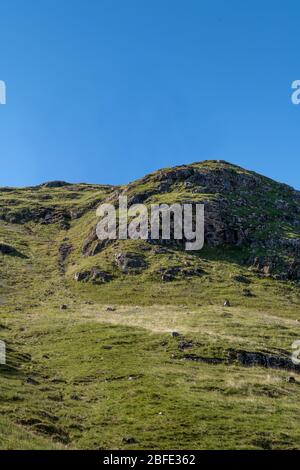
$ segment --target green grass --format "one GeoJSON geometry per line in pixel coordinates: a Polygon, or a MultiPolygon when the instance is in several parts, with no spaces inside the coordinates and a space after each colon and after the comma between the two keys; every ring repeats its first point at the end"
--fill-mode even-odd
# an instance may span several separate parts
{"type": "MultiPolygon", "coordinates": [[[[163,308],[155,314],[156,308],[129,308],[109,314],[118,316],[115,320],[110,320],[105,309],[95,305],[68,312],[68,317],[60,312],[33,314],[27,319],[25,330],[19,319],[13,326],[13,332],[5,331],[11,345],[18,345],[18,351],[31,356],[16,360],[13,349],[8,357],[16,369],[3,371],[1,375],[1,416],[26,428],[28,432],[48,437],[48,447],[55,443],[72,448],[109,449],[152,448],[170,449],[280,448],[300,448],[300,434],[297,416],[300,383],[290,385],[286,379],[290,374],[285,371],[220,364],[214,365],[186,361],[178,347],[180,339],[171,337],[168,331],[178,327],[186,339],[195,342],[195,346],[187,351],[209,357],[222,357],[229,347],[274,350],[289,346],[294,337],[293,321],[276,318],[246,315],[234,311],[229,319],[222,311],[211,311],[205,315],[199,310],[180,314],[180,309],[163,308]],[[139,316],[144,318],[144,329],[136,325],[140,322],[139,316]],[[134,438],[134,443],[128,444],[127,438],[134,438]]],[[[39,444],[33,440],[32,445],[46,447],[42,439],[39,444]]],[[[15,446],[21,445],[16,437],[15,446]]]]}
{"type": "Polygon", "coordinates": [[[27,430],[23,427],[19,425],[14,424],[5,418],[1,416],[0,425],[1,445],[1,449],[10,450],[50,450],[61,449],[61,446],[50,441],[27,430]]]}

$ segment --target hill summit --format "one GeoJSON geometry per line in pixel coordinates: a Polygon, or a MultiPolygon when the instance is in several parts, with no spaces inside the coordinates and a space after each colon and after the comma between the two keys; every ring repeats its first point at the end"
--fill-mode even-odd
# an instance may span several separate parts
{"type": "MultiPolygon", "coordinates": [[[[233,249],[232,257],[238,256],[240,261],[262,274],[275,276],[277,279],[298,281],[300,277],[300,192],[288,186],[221,160],[210,160],[164,169],[162,169],[124,186],[73,184],[58,181],[50,182],[34,187],[21,189],[11,188],[0,188],[0,219],[8,223],[24,226],[35,224],[36,228],[45,225],[53,225],[64,234],[65,239],[75,228],[81,237],[75,241],[81,245],[76,262],[79,267],[87,262],[82,258],[95,257],[108,249],[108,244],[98,240],[95,229],[96,225],[95,210],[100,203],[109,202],[117,205],[119,195],[127,195],[129,206],[138,203],[150,204],[167,203],[202,203],[205,207],[205,244],[207,248],[233,249]]],[[[76,248],[72,242],[60,246],[60,257],[64,265],[71,251],[76,253],[76,248]]],[[[142,264],[144,268],[151,266],[151,262],[147,262],[145,254],[150,247],[144,244],[144,261],[134,261],[134,255],[122,255],[133,259],[126,264],[142,264]]],[[[113,245],[116,257],[127,246],[123,241],[114,241],[113,245]]],[[[172,241],[160,240],[165,250],[177,248],[172,241]]],[[[88,275],[81,275],[76,273],[76,280],[87,279],[88,275]]],[[[110,271],[117,267],[118,263],[113,259],[110,271]]],[[[138,252],[143,244],[136,242],[138,252]]]]}
{"type": "MultiPolygon", "coordinates": [[[[147,205],[155,203],[202,203],[205,207],[205,244],[209,247],[244,248],[244,262],[264,274],[273,275],[280,279],[298,280],[300,276],[299,254],[300,244],[300,193],[290,187],[223,161],[206,161],[198,163],[160,170],[115,191],[110,195],[109,200],[117,205],[117,196],[127,194],[129,205],[143,203],[147,205]]],[[[103,249],[103,243],[97,240],[95,229],[92,229],[83,246],[83,255],[95,255],[103,249]]]]}

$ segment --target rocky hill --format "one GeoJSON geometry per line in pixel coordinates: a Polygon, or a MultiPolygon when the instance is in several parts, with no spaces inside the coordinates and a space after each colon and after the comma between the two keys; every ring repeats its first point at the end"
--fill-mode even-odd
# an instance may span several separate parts
{"type": "MultiPolygon", "coordinates": [[[[60,181],[49,182],[36,187],[20,189],[8,188],[0,188],[0,220],[13,224],[25,226],[34,224],[41,225],[52,224],[63,231],[66,242],[59,247],[59,254],[61,265],[65,265],[68,257],[72,251],[76,253],[76,263],[85,265],[86,261],[79,261],[83,257],[93,257],[104,251],[108,244],[99,241],[96,235],[96,221],[95,210],[100,203],[107,202],[114,203],[117,208],[119,195],[127,195],[129,205],[140,203],[148,205],[155,203],[203,203],[205,207],[205,247],[212,248],[235,249],[240,261],[263,275],[271,275],[278,279],[298,281],[300,276],[300,192],[290,187],[223,161],[205,161],[199,163],[161,170],[125,186],[118,187],[82,184],[70,184],[60,181]],[[81,241],[80,253],[72,241],[74,227],[80,231],[81,241]],[[84,219],[85,225],[78,223],[78,219],[84,219]]],[[[169,244],[162,240],[160,244],[167,250],[175,246],[172,239],[169,244]]],[[[75,276],[77,280],[87,280],[88,276],[79,272],[75,276]]],[[[110,271],[115,271],[119,263],[114,259],[111,263],[110,271]]],[[[127,243],[113,243],[117,256],[118,247],[127,243]]],[[[145,258],[151,246],[143,245],[145,258]]],[[[110,280],[112,276],[103,274],[103,279],[110,280]]],[[[135,263],[131,254],[133,265],[139,263],[137,254],[135,263]]],[[[140,261],[144,268],[150,264],[140,261]]],[[[137,243],[138,252],[142,245],[137,243]]],[[[159,251],[156,246],[151,252],[159,251]]],[[[97,275],[90,275],[94,280],[97,275]]],[[[93,267],[101,271],[101,267],[93,267]]]]}
{"type": "MultiPolygon", "coordinates": [[[[299,280],[300,274],[299,254],[300,250],[300,193],[292,188],[225,162],[208,161],[159,171],[145,177],[123,188],[118,188],[108,199],[117,204],[117,195],[127,195],[129,204],[144,203],[148,205],[152,203],[195,203],[200,202],[205,205],[205,244],[210,247],[245,247],[245,263],[263,273],[275,275],[279,279],[299,280]]],[[[98,240],[93,229],[83,245],[83,255],[93,255],[102,250],[102,243],[98,240]]]]}
{"type": "Polygon", "coordinates": [[[125,186],[77,184],[55,181],[28,188],[0,188],[0,338],[7,343],[8,363],[0,368],[0,426],[4,448],[50,448],[63,446],[84,448],[300,448],[300,437],[297,417],[299,410],[299,367],[291,362],[292,343],[300,338],[299,319],[300,291],[300,193],[289,186],[223,161],[205,161],[154,172],[125,186]],[[103,202],[118,204],[119,195],[127,195],[129,205],[140,203],[203,203],[205,207],[205,245],[201,251],[185,251],[181,243],[163,240],[114,240],[104,243],[96,237],[96,208],[103,202]]]}

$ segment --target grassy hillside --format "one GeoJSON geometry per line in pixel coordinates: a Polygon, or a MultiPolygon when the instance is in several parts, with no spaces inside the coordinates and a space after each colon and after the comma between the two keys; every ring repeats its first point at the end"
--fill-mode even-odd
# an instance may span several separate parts
{"type": "Polygon", "coordinates": [[[300,226],[300,199],[297,191],[256,174],[223,162],[204,162],[173,169],[161,170],[123,187],[80,184],[73,185],[57,182],[24,189],[0,188],[0,339],[7,343],[7,366],[0,366],[0,448],[181,449],[300,448],[299,414],[300,374],[290,361],[292,342],[300,338],[299,244],[300,226]],[[120,194],[127,195],[130,203],[203,202],[206,208],[205,248],[198,252],[186,252],[180,246],[142,241],[114,241],[102,247],[94,234],[96,206],[103,201],[115,202],[120,194]],[[130,254],[143,261],[141,267],[124,272],[116,262],[117,253],[130,254]],[[104,281],[102,275],[93,276],[95,269],[108,276],[104,281]],[[224,308],[226,298],[231,305],[224,308]]]}

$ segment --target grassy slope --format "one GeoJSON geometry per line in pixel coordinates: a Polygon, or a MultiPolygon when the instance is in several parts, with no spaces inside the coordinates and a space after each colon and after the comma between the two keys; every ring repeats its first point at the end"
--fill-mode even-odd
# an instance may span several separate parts
{"type": "MultiPolygon", "coordinates": [[[[73,273],[79,268],[98,265],[108,270],[113,269],[112,257],[123,245],[112,246],[94,258],[83,258],[80,254],[83,239],[94,221],[94,211],[90,210],[82,218],[74,220],[67,232],[54,225],[0,223],[0,240],[12,245],[26,257],[0,255],[0,337],[8,344],[8,366],[0,366],[0,448],[163,448],[300,448],[300,434],[297,417],[299,412],[300,380],[297,375],[281,370],[243,367],[237,364],[208,364],[184,360],[184,354],[188,353],[210,358],[225,358],[230,349],[271,352],[290,351],[291,343],[299,337],[299,289],[293,284],[259,277],[240,262],[243,253],[208,249],[190,258],[175,249],[161,255],[145,252],[150,267],[142,274],[137,276],[116,275],[112,282],[101,286],[77,283],[72,280],[73,273]],[[154,273],[158,267],[181,264],[185,261],[206,271],[202,278],[180,279],[163,285],[154,273]],[[67,237],[75,248],[66,265],[66,275],[60,274],[58,267],[58,247],[67,237]],[[169,332],[174,330],[181,332],[186,340],[193,342],[193,347],[183,352],[178,346],[182,338],[172,338],[169,332]],[[236,274],[244,274],[251,284],[245,286],[233,279],[236,274]],[[255,297],[244,297],[242,291],[245,287],[250,288],[255,297]],[[221,307],[225,298],[230,298],[232,308],[221,307]],[[287,383],[289,375],[295,375],[297,383],[287,383]],[[59,310],[62,303],[69,305],[67,310],[59,310]],[[114,311],[107,310],[107,304],[116,306],[114,311]]],[[[92,187],[88,199],[102,199],[102,189],[92,187]]],[[[68,200],[65,188],[54,189],[57,199],[68,200]]],[[[123,242],[126,249],[140,250],[141,242],[123,242]]],[[[24,198],[22,192],[14,198],[24,198]]]]}

